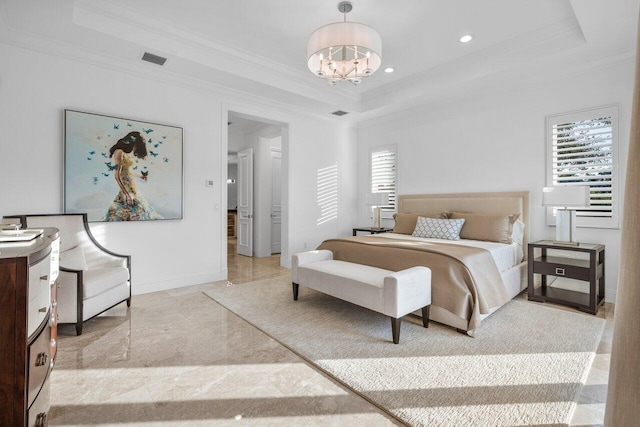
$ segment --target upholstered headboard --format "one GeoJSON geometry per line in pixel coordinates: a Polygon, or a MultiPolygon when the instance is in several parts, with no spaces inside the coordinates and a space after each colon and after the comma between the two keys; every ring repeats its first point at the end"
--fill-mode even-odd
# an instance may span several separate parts
{"type": "Polygon", "coordinates": [[[422,212],[455,211],[494,214],[506,214],[521,213],[520,219],[525,223],[523,250],[525,258],[527,254],[527,244],[529,240],[529,192],[486,192],[482,193],[461,193],[398,195],[398,213],[422,212]]]}

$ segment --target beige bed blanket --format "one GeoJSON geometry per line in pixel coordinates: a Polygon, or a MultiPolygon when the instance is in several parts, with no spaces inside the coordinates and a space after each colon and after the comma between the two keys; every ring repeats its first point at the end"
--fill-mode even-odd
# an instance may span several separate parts
{"type": "Polygon", "coordinates": [[[420,265],[429,267],[432,272],[432,304],[443,308],[460,317],[469,321],[469,330],[475,329],[481,324],[480,315],[490,313],[491,309],[501,306],[509,300],[503,281],[490,252],[484,249],[444,243],[434,243],[369,236],[353,237],[330,239],[323,242],[318,248],[332,251],[335,259],[397,271],[420,265]]]}

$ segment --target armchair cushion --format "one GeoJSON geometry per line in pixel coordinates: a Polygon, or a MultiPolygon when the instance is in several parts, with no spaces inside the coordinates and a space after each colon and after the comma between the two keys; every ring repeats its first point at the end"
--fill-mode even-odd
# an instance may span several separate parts
{"type": "Polygon", "coordinates": [[[73,248],[60,253],[60,266],[63,267],[75,270],[86,270],[87,266],[84,254],[82,248],[78,245],[73,248]]]}
{"type": "Polygon", "coordinates": [[[83,271],[83,291],[85,300],[101,294],[110,290],[128,281],[129,279],[129,273],[127,268],[121,267],[107,267],[109,268],[94,269],[83,271]]]}

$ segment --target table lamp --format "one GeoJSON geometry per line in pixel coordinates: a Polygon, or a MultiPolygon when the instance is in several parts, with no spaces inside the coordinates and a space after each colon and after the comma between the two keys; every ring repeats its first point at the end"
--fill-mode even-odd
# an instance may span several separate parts
{"type": "Polygon", "coordinates": [[[556,214],[556,237],[555,244],[577,246],[580,244],[574,241],[576,230],[576,210],[571,208],[581,208],[590,206],[590,186],[586,185],[572,185],[568,186],[543,187],[542,205],[546,207],[558,207],[556,214]]]}
{"type": "Polygon", "coordinates": [[[389,203],[389,192],[378,192],[376,193],[370,193],[367,198],[367,206],[374,206],[373,213],[373,228],[381,228],[381,206],[387,206],[389,203]]]}

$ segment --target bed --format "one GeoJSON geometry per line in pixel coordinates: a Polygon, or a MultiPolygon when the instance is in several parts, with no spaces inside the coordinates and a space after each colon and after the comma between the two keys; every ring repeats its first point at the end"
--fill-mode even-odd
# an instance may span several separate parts
{"type": "Polygon", "coordinates": [[[424,265],[432,268],[432,303],[430,319],[453,327],[470,334],[481,325],[483,320],[526,288],[527,266],[525,249],[529,240],[529,192],[492,192],[488,193],[471,193],[404,195],[398,197],[396,225],[394,232],[368,236],[360,236],[325,240],[318,248],[332,250],[335,259],[375,266],[395,271],[417,265],[424,265]],[[469,228],[467,233],[463,226],[459,240],[445,240],[410,236],[413,225],[406,223],[407,218],[445,213],[445,217],[464,218],[469,228]],[[510,217],[509,239],[498,241],[487,241],[483,234],[493,223],[503,217],[510,217]],[[490,222],[478,222],[478,218],[485,220],[489,218],[490,222]],[[478,236],[483,239],[464,239],[478,236]]]}

